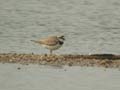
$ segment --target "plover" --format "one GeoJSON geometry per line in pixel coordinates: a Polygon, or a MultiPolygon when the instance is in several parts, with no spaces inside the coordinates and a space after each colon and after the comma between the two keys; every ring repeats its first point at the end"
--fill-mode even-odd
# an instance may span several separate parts
{"type": "Polygon", "coordinates": [[[64,41],[65,39],[63,35],[61,36],[50,36],[46,38],[39,40],[35,41],[37,40],[30,40],[41,45],[46,48],[50,50],[50,54],[52,54],[53,50],[57,50],[58,49],[64,44],[64,41]]]}

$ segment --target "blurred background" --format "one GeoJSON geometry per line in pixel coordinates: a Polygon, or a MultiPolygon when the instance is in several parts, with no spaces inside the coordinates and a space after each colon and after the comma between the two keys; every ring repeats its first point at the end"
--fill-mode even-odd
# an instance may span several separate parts
{"type": "Polygon", "coordinates": [[[65,35],[66,39],[65,43],[62,48],[58,49],[60,50],[55,51],[55,53],[60,54],[88,54],[101,53],[105,53],[120,54],[120,0],[0,0],[0,53],[35,53],[39,54],[43,53],[48,53],[48,50],[47,50],[40,46],[30,41],[31,40],[38,40],[38,39],[53,35],[57,35],[61,34],[65,35]]]}

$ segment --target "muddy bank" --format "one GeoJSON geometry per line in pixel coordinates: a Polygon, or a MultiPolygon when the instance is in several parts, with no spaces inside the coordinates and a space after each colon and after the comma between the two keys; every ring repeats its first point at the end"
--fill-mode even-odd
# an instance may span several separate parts
{"type": "Polygon", "coordinates": [[[16,63],[25,64],[27,65],[31,63],[35,64],[46,65],[54,65],[59,66],[63,65],[76,66],[96,66],[100,67],[113,68],[120,68],[120,55],[106,54],[101,54],[85,55],[46,55],[30,54],[24,54],[8,53],[1,53],[0,56],[0,62],[3,63],[16,63]]]}

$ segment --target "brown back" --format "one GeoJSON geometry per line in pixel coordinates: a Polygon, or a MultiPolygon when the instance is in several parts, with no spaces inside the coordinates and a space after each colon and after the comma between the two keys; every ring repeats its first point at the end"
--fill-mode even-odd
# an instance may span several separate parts
{"type": "Polygon", "coordinates": [[[59,41],[59,40],[57,36],[50,36],[50,37],[40,40],[40,43],[42,44],[51,45],[49,46],[55,45],[60,42],[59,41]]]}

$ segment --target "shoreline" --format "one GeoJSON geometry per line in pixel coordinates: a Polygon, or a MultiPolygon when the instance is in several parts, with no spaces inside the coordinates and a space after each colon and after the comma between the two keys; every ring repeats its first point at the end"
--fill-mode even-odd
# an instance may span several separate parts
{"type": "Polygon", "coordinates": [[[100,54],[84,55],[51,55],[43,54],[45,55],[35,54],[25,54],[9,53],[0,53],[0,63],[18,63],[27,65],[29,64],[33,64],[48,65],[63,66],[61,65],[76,66],[85,66],[90,67],[88,66],[92,67],[95,66],[99,67],[112,68],[120,68],[120,55],[106,54],[100,54]]]}

